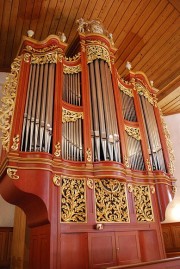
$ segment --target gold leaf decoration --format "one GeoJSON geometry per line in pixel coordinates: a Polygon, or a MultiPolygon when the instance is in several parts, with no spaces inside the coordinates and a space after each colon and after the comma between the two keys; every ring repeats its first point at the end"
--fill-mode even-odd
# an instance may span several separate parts
{"type": "Polygon", "coordinates": [[[54,185],[58,186],[59,187],[61,183],[61,177],[60,176],[55,174],[53,178],[53,181],[54,185]]]}
{"type": "Polygon", "coordinates": [[[149,186],[145,185],[140,185],[142,186],[135,185],[133,188],[134,200],[136,212],[136,215],[137,221],[143,222],[147,221],[148,222],[154,221],[153,210],[151,201],[150,190],[149,186]]]}
{"type": "Polygon", "coordinates": [[[87,48],[87,57],[88,63],[92,62],[97,59],[101,59],[105,60],[108,64],[111,69],[110,60],[110,56],[109,52],[105,47],[98,45],[88,45],[87,48]]]}
{"type": "Polygon", "coordinates": [[[149,103],[155,106],[156,106],[157,102],[157,101],[149,92],[143,85],[139,83],[135,83],[135,88],[139,94],[144,96],[148,101],[149,103]]]}
{"type": "Polygon", "coordinates": [[[13,145],[11,147],[12,150],[17,151],[19,146],[19,135],[16,135],[13,139],[13,145]]]}
{"type": "Polygon", "coordinates": [[[140,132],[139,128],[132,127],[125,125],[125,129],[129,136],[131,136],[137,140],[141,140],[140,132]]]}
{"type": "Polygon", "coordinates": [[[66,74],[71,74],[78,73],[82,71],[81,66],[81,65],[70,66],[64,65],[63,65],[63,72],[66,74]]]}
{"type": "Polygon", "coordinates": [[[61,221],[64,222],[86,222],[86,200],[85,183],[85,179],[76,179],[72,178],[62,177],[62,181],[61,196],[62,194],[61,203],[61,221]]]}
{"type": "Polygon", "coordinates": [[[44,54],[42,55],[38,55],[32,54],[31,61],[32,64],[40,64],[53,63],[57,63],[57,52],[53,52],[55,53],[44,54]]]}
{"type": "Polygon", "coordinates": [[[161,116],[161,121],[165,137],[166,144],[168,149],[169,157],[170,160],[169,167],[168,166],[170,174],[173,175],[174,173],[175,168],[174,167],[174,159],[175,161],[174,153],[171,140],[170,139],[170,134],[168,130],[167,126],[162,115],[161,116]]]}
{"type": "Polygon", "coordinates": [[[131,88],[128,88],[123,85],[118,81],[118,86],[121,91],[130,97],[134,97],[133,92],[131,88]]]}
{"type": "Polygon", "coordinates": [[[93,188],[93,179],[87,179],[87,184],[88,188],[92,190],[93,188]]]}
{"type": "Polygon", "coordinates": [[[20,70],[21,61],[21,57],[17,57],[14,61],[11,66],[11,72],[7,78],[2,90],[3,95],[4,95],[1,100],[2,102],[2,106],[0,109],[0,128],[2,131],[2,135],[1,140],[2,138],[2,145],[3,147],[7,152],[9,148],[10,136],[10,135],[14,110],[15,105],[16,91],[18,79],[19,70],[20,70]]]}
{"type": "Polygon", "coordinates": [[[74,122],[79,119],[83,119],[83,112],[77,112],[65,109],[66,108],[62,108],[62,121],[63,123],[68,122],[74,122]]]}
{"type": "Polygon", "coordinates": [[[119,180],[113,179],[96,179],[95,182],[95,187],[96,209],[96,218],[97,222],[129,222],[129,215],[127,201],[125,184],[118,181],[119,180]]]}
{"type": "Polygon", "coordinates": [[[55,150],[54,154],[56,157],[60,157],[61,155],[61,145],[59,141],[55,146],[55,150]]]}
{"type": "Polygon", "coordinates": [[[7,171],[8,176],[12,179],[15,180],[19,179],[19,176],[15,173],[17,173],[17,169],[12,168],[8,168],[7,171]]]}
{"type": "Polygon", "coordinates": [[[89,162],[93,161],[92,160],[92,154],[90,148],[86,150],[87,160],[89,162]]]}

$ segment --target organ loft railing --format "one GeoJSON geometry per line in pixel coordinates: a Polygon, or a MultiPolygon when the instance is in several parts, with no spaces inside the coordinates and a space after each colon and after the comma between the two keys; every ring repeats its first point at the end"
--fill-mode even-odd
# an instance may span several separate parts
{"type": "Polygon", "coordinates": [[[113,162],[122,164],[127,169],[143,171],[160,171],[171,174],[173,169],[171,152],[168,154],[169,142],[167,132],[162,131],[161,117],[157,106],[156,93],[144,74],[140,72],[134,73],[130,71],[128,76],[124,80],[119,76],[115,67],[114,60],[115,49],[111,34],[106,31],[100,23],[96,21],[86,22],[80,18],[78,27],[79,34],[74,43],[69,47],[65,56],[66,45],[64,35],[50,36],[44,41],[38,42],[29,37],[24,37],[18,56],[12,65],[12,71],[4,87],[4,94],[1,112],[2,145],[5,153],[11,151],[47,153],[63,160],[77,162],[113,162]]]}

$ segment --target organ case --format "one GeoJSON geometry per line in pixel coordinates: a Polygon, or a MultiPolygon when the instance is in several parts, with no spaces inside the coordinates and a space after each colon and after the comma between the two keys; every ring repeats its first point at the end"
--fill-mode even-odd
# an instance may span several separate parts
{"type": "Polygon", "coordinates": [[[100,23],[95,21],[87,22],[80,19],[77,38],[64,54],[67,46],[62,37],[53,35],[40,42],[28,37],[24,37],[17,57],[12,65],[12,70],[4,87],[4,95],[2,99],[1,120],[2,137],[1,176],[0,186],[1,194],[5,200],[19,206],[25,211],[31,232],[30,241],[30,260],[29,268],[86,268],[104,268],[108,266],[146,261],[165,257],[160,221],[164,219],[165,209],[173,194],[174,186],[172,155],[168,133],[157,104],[156,91],[151,85],[144,73],[130,71],[125,78],[120,77],[115,66],[115,50],[112,35],[105,30],[100,23]]]}

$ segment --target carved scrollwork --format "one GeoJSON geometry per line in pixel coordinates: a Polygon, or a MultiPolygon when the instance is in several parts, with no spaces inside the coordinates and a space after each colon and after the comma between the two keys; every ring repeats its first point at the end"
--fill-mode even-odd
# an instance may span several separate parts
{"type": "Polygon", "coordinates": [[[172,176],[174,173],[174,159],[175,161],[174,153],[171,140],[170,139],[170,134],[167,128],[167,126],[162,115],[161,116],[161,121],[165,137],[166,144],[168,149],[169,157],[170,161],[169,166],[169,171],[172,176]]]}
{"type": "Polygon", "coordinates": [[[61,177],[58,175],[54,175],[53,180],[54,185],[58,186],[58,188],[61,184],[61,177]]]}
{"type": "Polygon", "coordinates": [[[97,59],[102,59],[107,62],[111,70],[110,57],[110,55],[108,50],[103,46],[99,45],[95,45],[95,44],[93,45],[88,45],[87,48],[87,57],[88,63],[92,62],[97,59]]]}
{"type": "Polygon", "coordinates": [[[57,52],[52,53],[40,55],[32,54],[31,61],[32,64],[38,64],[53,63],[57,63],[57,52]]]}
{"type": "Polygon", "coordinates": [[[19,179],[19,176],[15,173],[17,173],[17,169],[12,168],[8,168],[7,170],[7,174],[11,179],[15,180],[19,179]]]}
{"type": "Polygon", "coordinates": [[[90,162],[92,161],[92,153],[90,149],[87,149],[86,152],[87,157],[87,161],[90,162]]]}
{"type": "Polygon", "coordinates": [[[156,100],[143,85],[139,83],[135,83],[135,88],[139,94],[144,96],[148,101],[149,103],[155,106],[156,106],[157,102],[156,100]]]}
{"type": "Polygon", "coordinates": [[[93,179],[87,179],[87,185],[89,189],[93,189],[93,179]]]}
{"type": "Polygon", "coordinates": [[[137,140],[141,140],[140,132],[139,128],[132,127],[125,125],[125,129],[129,136],[131,136],[137,140]]]}
{"type": "Polygon", "coordinates": [[[13,139],[13,145],[11,147],[12,150],[17,151],[19,146],[19,135],[16,135],[13,139]]]}
{"type": "Polygon", "coordinates": [[[131,193],[133,192],[133,186],[130,182],[127,186],[128,188],[128,192],[131,193]]]}
{"type": "Polygon", "coordinates": [[[118,81],[118,86],[123,93],[124,93],[130,97],[134,97],[132,89],[128,88],[127,88],[118,81]]]}
{"type": "Polygon", "coordinates": [[[28,63],[29,61],[30,63],[30,54],[29,53],[25,53],[24,56],[24,61],[28,63]]]}
{"type": "Polygon", "coordinates": [[[68,122],[74,122],[79,119],[83,119],[83,112],[77,112],[65,109],[66,108],[62,108],[62,121],[63,123],[68,122]]]}
{"type": "Polygon", "coordinates": [[[126,155],[124,155],[124,163],[125,167],[129,168],[130,167],[128,159],[126,155]]]}
{"type": "Polygon", "coordinates": [[[133,188],[134,200],[136,212],[136,215],[137,221],[143,222],[146,221],[151,222],[149,221],[154,221],[153,210],[152,204],[151,201],[150,190],[149,186],[145,185],[140,185],[142,186],[135,185],[133,188]]]}
{"type": "Polygon", "coordinates": [[[152,169],[150,161],[148,159],[146,160],[148,171],[152,171],[152,169]]]}
{"type": "Polygon", "coordinates": [[[4,95],[1,100],[2,102],[2,106],[0,109],[0,128],[2,131],[2,135],[1,140],[2,138],[2,145],[3,147],[7,152],[9,148],[10,135],[12,123],[12,118],[14,111],[14,106],[16,95],[16,89],[18,80],[18,76],[20,68],[21,61],[21,57],[17,57],[14,61],[11,66],[11,72],[7,78],[2,90],[3,95],[4,95]]]}
{"type": "Polygon", "coordinates": [[[127,201],[125,184],[118,181],[119,180],[113,179],[96,179],[95,181],[95,185],[96,207],[96,216],[97,222],[129,222],[129,215],[127,201]]]}
{"type": "Polygon", "coordinates": [[[72,178],[62,177],[62,186],[61,191],[62,189],[61,209],[61,221],[64,222],[86,222],[86,201],[85,196],[86,198],[85,189],[85,179],[78,179],[72,178]]]}
{"type": "Polygon", "coordinates": [[[55,150],[54,154],[56,157],[60,157],[61,155],[61,145],[59,141],[55,146],[55,150]]]}
{"type": "Polygon", "coordinates": [[[27,45],[26,48],[27,51],[37,53],[46,53],[50,51],[56,50],[57,51],[62,51],[62,50],[60,47],[59,49],[57,45],[53,45],[47,46],[43,48],[34,48],[31,46],[27,45]]]}
{"type": "Polygon", "coordinates": [[[81,66],[81,65],[70,66],[64,65],[63,65],[63,72],[66,74],[71,74],[78,73],[82,71],[81,66]]]}
{"type": "Polygon", "coordinates": [[[150,189],[152,194],[156,193],[155,192],[155,188],[152,184],[150,187],[150,189]]]}

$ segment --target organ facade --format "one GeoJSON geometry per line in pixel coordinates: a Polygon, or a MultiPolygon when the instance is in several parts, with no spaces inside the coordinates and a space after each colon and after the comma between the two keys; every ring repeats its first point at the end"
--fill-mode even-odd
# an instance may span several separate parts
{"type": "Polygon", "coordinates": [[[157,104],[156,91],[144,73],[129,71],[126,77],[122,79],[115,66],[115,49],[112,37],[98,21],[86,22],[80,18],[77,37],[68,48],[63,34],[49,36],[43,41],[37,41],[29,37],[24,37],[17,56],[12,65],[12,70],[5,84],[0,118],[2,133],[1,175],[0,184],[0,193],[5,200],[22,208],[27,215],[27,223],[30,228],[30,246],[29,268],[59,268],[63,269],[78,268],[105,268],[109,266],[122,265],[165,258],[165,254],[160,222],[164,219],[166,206],[174,195],[173,156],[168,132],[157,104]]]}

